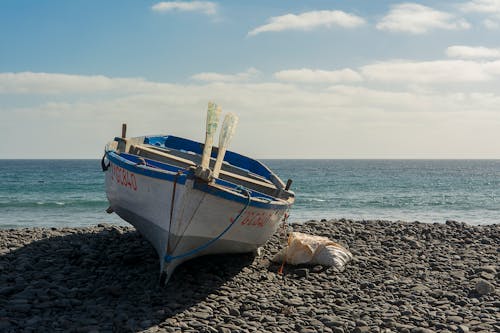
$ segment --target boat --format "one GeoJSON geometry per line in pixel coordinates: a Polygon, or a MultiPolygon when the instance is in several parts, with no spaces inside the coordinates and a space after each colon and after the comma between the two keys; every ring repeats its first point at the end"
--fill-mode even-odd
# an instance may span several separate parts
{"type": "Polygon", "coordinates": [[[160,258],[160,281],[163,285],[168,282],[176,267],[187,260],[204,255],[255,252],[275,233],[281,222],[285,219],[295,199],[294,193],[290,190],[291,180],[285,183],[262,162],[226,149],[236,128],[237,118],[233,113],[226,115],[220,131],[218,148],[212,145],[221,110],[215,103],[209,103],[205,144],[173,135],[149,135],[137,137],[126,137],[126,123],[122,128],[122,135],[107,143],[101,164],[105,175],[106,194],[109,202],[108,213],[115,213],[135,227],[154,247],[160,258]]]}

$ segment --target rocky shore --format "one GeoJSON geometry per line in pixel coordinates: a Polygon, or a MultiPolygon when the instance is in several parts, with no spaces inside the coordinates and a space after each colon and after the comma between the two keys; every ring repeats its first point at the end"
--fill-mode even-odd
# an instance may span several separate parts
{"type": "Polygon", "coordinates": [[[259,255],[224,255],[199,258],[180,266],[165,289],[158,286],[159,263],[155,251],[133,228],[104,225],[86,228],[18,229],[0,230],[0,332],[221,332],[422,332],[500,332],[500,225],[476,226],[450,221],[445,224],[432,224],[379,221],[353,221],[341,219],[292,225],[295,230],[328,237],[348,248],[355,256],[342,273],[326,267],[285,267],[283,275],[278,274],[279,265],[271,263],[270,259],[285,243],[277,235],[268,242],[259,255]]]}

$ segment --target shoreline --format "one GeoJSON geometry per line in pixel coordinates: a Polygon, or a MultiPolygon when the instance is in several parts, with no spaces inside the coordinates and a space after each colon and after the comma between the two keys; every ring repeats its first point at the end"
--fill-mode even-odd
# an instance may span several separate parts
{"type": "Polygon", "coordinates": [[[22,330],[42,331],[99,332],[123,331],[170,332],[176,331],[229,332],[237,331],[286,332],[492,332],[500,330],[499,296],[500,292],[500,225],[472,225],[451,221],[444,223],[396,222],[375,220],[359,221],[342,219],[318,222],[291,223],[294,230],[327,237],[348,248],[355,257],[342,273],[326,267],[286,266],[284,276],[277,273],[279,266],[269,260],[285,243],[276,235],[264,246],[261,255],[223,255],[202,257],[189,261],[178,268],[166,288],[158,287],[159,259],[152,247],[131,227],[101,224],[97,226],[78,228],[42,228],[0,229],[0,331],[11,332],[22,330]]]}

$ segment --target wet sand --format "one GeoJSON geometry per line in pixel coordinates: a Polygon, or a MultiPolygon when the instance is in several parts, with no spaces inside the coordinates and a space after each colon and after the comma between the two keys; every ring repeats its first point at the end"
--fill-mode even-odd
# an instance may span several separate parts
{"type": "Polygon", "coordinates": [[[445,224],[432,224],[379,221],[352,221],[342,219],[322,222],[311,221],[292,225],[295,230],[328,237],[350,249],[354,257],[343,272],[320,266],[286,267],[283,275],[278,274],[279,265],[271,263],[270,259],[285,243],[276,235],[266,245],[260,255],[219,255],[195,259],[180,266],[166,287],[158,286],[159,261],[155,251],[133,228],[106,225],[84,228],[44,229],[40,228],[0,230],[0,332],[139,332],[253,332],[500,332],[500,225],[476,226],[450,221],[445,224]]]}

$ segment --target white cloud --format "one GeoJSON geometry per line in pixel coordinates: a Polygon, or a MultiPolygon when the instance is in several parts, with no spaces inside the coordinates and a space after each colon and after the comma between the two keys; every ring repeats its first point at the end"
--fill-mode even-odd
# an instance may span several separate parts
{"type": "Polygon", "coordinates": [[[425,61],[421,62],[415,61],[393,61],[381,62],[363,66],[361,70],[362,75],[371,80],[389,82],[423,83],[428,84],[439,83],[450,83],[485,82],[497,79],[500,74],[500,61],[483,62],[459,60],[439,60],[437,61],[425,61]]]}
{"type": "Polygon", "coordinates": [[[325,27],[338,26],[346,28],[354,28],[362,25],[366,22],[362,17],[336,10],[332,11],[324,10],[322,11],[312,11],[303,13],[298,15],[292,14],[288,14],[270,18],[267,24],[258,27],[250,31],[248,35],[253,36],[265,32],[291,30],[310,30],[321,27],[325,27]]]}
{"type": "Polygon", "coordinates": [[[457,45],[455,46],[451,46],[447,48],[446,53],[448,57],[459,58],[467,58],[471,59],[478,58],[500,58],[500,48],[473,47],[469,46],[457,45]]]}
{"type": "Polygon", "coordinates": [[[414,3],[404,3],[402,4],[394,5],[386,16],[381,19],[376,26],[378,30],[385,30],[395,32],[399,32],[415,34],[423,34],[435,29],[456,30],[469,29],[470,25],[466,20],[457,18],[452,14],[414,3]]]}
{"type": "Polygon", "coordinates": [[[183,1],[170,1],[168,2],[160,2],[152,6],[153,11],[161,12],[176,11],[174,10],[181,11],[190,11],[201,12],[207,15],[212,15],[216,14],[216,4],[212,2],[204,1],[189,1],[191,2],[183,1]]]}
{"type": "Polygon", "coordinates": [[[475,0],[464,3],[460,6],[462,10],[462,11],[466,12],[487,13],[500,13],[500,0],[475,0]]]}
{"type": "MultiPolygon", "coordinates": [[[[214,100],[226,111],[236,112],[241,118],[231,149],[257,158],[322,158],[368,156],[375,157],[400,156],[438,157],[452,153],[462,157],[499,157],[497,143],[500,139],[500,132],[496,130],[500,124],[500,89],[485,90],[473,84],[466,87],[450,87],[445,91],[434,90],[431,85],[425,90],[408,89],[402,84],[386,85],[376,82],[377,89],[369,88],[370,82],[365,80],[355,86],[336,85],[326,88],[303,85],[271,82],[252,83],[236,81],[211,83],[183,84],[162,83],[132,78],[119,78],[43,73],[0,73],[0,115],[3,119],[0,123],[0,157],[48,158],[59,157],[100,158],[104,143],[120,133],[121,123],[128,122],[130,135],[164,133],[204,140],[204,114],[208,100],[214,100]],[[10,145],[8,138],[16,137],[16,145],[10,145]],[[292,136],[279,133],[294,133],[292,136]]],[[[500,62],[462,62],[462,67],[475,63],[482,73],[500,73],[500,62]]],[[[387,64],[378,70],[392,71],[403,70],[398,80],[405,82],[412,80],[407,69],[387,64]]],[[[372,79],[384,79],[367,70],[364,66],[372,79]]],[[[422,70],[418,62],[414,71],[422,70]]]]}
{"type": "Polygon", "coordinates": [[[274,73],[274,77],[279,80],[284,81],[292,82],[315,83],[327,83],[350,82],[359,82],[363,80],[360,74],[355,71],[351,69],[347,68],[340,70],[331,71],[321,70],[317,70],[305,68],[301,69],[284,70],[274,73]]]}
{"type": "Polygon", "coordinates": [[[69,94],[73,93],[86,94],[101,92],[127,92],[131,90],[137,91],[139,89],[144,91],[154,89],[158,84],[146,81],[140,78],[110,78],[102,75],[88,76],[65,74],[51,73],[18,72],[20,73],[0,73],[0,93],[7,94],[69,94]]]}
{"type": "Polygon", "coordinates": [[[249,68],[247,71],[239,73],[233,74],[224,74],[213,72],[204,72],[193,75],[191,78],[199,81],[212,82],[236,82],[247,81],[257,77],[261,72],[254,68],[249,68]]]}
{"type": "Polygon", "coordinates": [[[500,0],[474,0],[462,4],[458,7],[464,12],[469,13],[485,14],[487,17],[482,21],[482,25],[487,29],[492,30],[496,30],[500,28],[500,0]]]}

